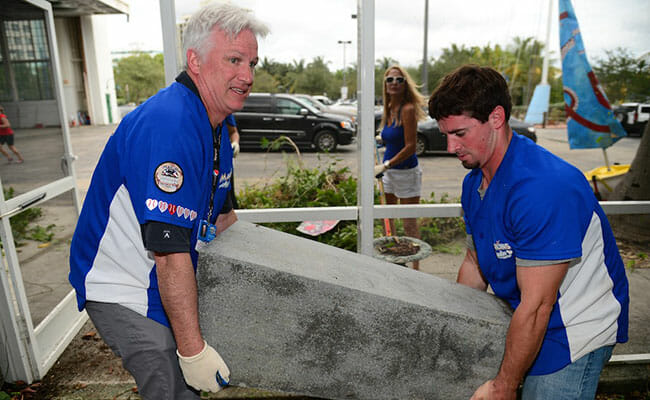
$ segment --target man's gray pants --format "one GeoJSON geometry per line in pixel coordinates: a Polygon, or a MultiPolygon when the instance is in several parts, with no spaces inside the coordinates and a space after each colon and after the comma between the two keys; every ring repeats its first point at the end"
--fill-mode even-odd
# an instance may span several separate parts
{"type": "Polygon", "coordinates": [[[165,399],[173,400],[190,399],[195,400],[200,398],[200,394],[185,383],[176,353],[176,344],[171,329],[118,304],[87,301],[86,309],[91,319],[102,338],[117,356],[121,357],[124,368],[132,374],[137,384],[140,396],[144,399],[158,400],[165,399]]]}

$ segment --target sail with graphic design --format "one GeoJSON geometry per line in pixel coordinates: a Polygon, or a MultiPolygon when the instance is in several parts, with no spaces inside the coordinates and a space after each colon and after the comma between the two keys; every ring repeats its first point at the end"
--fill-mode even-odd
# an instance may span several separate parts
{"type": "Polygon", "coordinates": [[[595,148],[607,148],[626,135],[622,126],[615,118],[609,102],[598,81],[587,59],[577,19],[570,0],[559,0],[559,20],[560,42],[562,65],[563,92],[567,117],[567,127],[570,149],[595,148]]]}

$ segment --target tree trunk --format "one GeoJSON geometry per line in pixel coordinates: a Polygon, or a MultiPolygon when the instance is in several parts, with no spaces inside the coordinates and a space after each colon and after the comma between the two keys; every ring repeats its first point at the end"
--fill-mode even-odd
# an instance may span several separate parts
{"type": "MultiPolygon", "coordinates": [[[[622,182],[617,185],[612,196],[611,200],[620,200],[631,201],[650,200],[650,123],[647,123],[638,149],[629,171],[622,182]]],[[[646,243],[650,242],[650,214],[642,214],[640,215],[618,215],[609,217],[610,222],[617,238],[642,243],[646,243]]]]}

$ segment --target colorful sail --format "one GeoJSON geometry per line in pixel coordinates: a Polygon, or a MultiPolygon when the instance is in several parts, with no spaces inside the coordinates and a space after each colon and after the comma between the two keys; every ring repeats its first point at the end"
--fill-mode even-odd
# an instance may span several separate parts
{"type": "Polygon", "coordinates": [[[626,135],[622,126],[615,118],[609,102],[598,81],[587,59],[577,19],[570,0],[559,0],[559,13],[560,45],[561,51],[563,88],[569,143],[571,149],[590,148],[607,148],[626,135]]]}

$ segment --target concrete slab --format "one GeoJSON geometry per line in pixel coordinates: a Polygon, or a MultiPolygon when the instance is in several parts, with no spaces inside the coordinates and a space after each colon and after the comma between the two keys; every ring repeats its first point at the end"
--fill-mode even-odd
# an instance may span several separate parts
{"type": "Polygon", "coordinates": [[[467,288],[437,277],[248,223],[239,221],[201,251],[198,274],[201,329],[207,341],[217,348],[231,368],[233,384],[327,398],[386,399],[402,398],[419,399],[467,399],[479,385],[496,375],[502,357],[506,332],[511,316],[509,308],[494,296],[467,288]]]}

